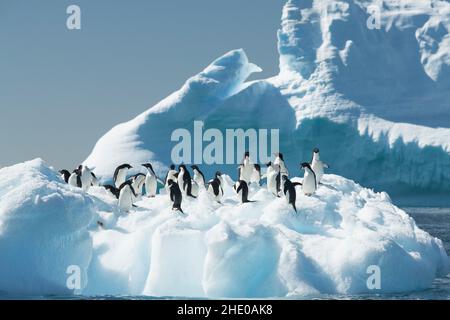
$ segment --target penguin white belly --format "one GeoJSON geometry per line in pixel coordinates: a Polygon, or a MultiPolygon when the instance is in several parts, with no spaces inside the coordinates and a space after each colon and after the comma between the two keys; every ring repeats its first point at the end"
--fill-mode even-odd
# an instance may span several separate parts
{"type": "Polygon", "coordinates": [[[303,193],[307,195],[311,195],[315,193],[316,189],[316,183],[315,179],[313,175],[307,172],[306,172],[303,180],[303,184],[302,189],[303,193]]]}
{"type": "Polygon", "coordinates": [[[185,193],[186,192],[185,188],[184,177],[184,173],[182,173],[180,172],[178,176],[178,184],[182,193],[185,193]]]}
{"type": "Polygon", "coordinates": [[[290,202],[290,194],[288,189],[285,195],[286,202],[289,204],[290,202]]]}
{"type": "Polygon", "coordinates": [[[129,186],[125,186],[121,191],[119,197],[119,207],[121,211],[128,212],[132,209],[133,203],[133,199],[132,201],[133,195],[129,186]]]}
{"type": "Polygon", "coordinates": [[[146,187],[146,195],[149,197],[155,197],[157,192],[157,180],[155,176],[148,174],[147,173],[145,185],[146,187]]]}
{"type": "Polygon", "coordinates": [[[322,162],[318,161],[313,161],[312,166],[312,168],[316,175],[317,183],[320,183],[324,174],[324,166],[322,162]]]}
{"type": "Polygon", "coordinates": [[[251,183],[255,183],[259,185],[260,184],[261,176],[260,178],[260,173],[258,171],[254,170],[252,173],[251,179],[251,183]]]}
{"type": "Polygon", "coordinates": [[[87,192],[91,186],[92,181],[92,177],[89,172],[89,177],[87,174],[83,174],[81,177],[82,186],[82,190],[85,192],[87,192]]]}
{"type": "Polygon", "coordinates": [[[276,174],[277,175],[276,173],[270,173],[267,177],[267,187],[268,191],[277,196],[276,174]]]}
{"type": "Polygon", "coordinates": [[[74,187],[78,187],[77,180],[77,175],[74,173],[73,172],[69,178],[68,183],[68,184],[74,187]]]}
{"type": "Polygon", "coordinates": [[[193,179],[196,184],[200,187],[203,187],[204,185],[204,181],[202,177],[202,176],[195,174],[194,173],[194,177],[193,179]]]}
{"type": "Polygon", "coordinates": [[[250,165],[245,165],[242,169],[242,170],[241,174],[242,178],[241,180],[245,181],[247,184],[251,182],[251,180],[253,172],[253,166],[249,164],[250,165]]]}
{"type": "Polygon", "coordinates": [[[118,189],[126,180],[126,171],[124,170],[120,170],[117,175],[116,182],[115,181],[115,185],[118,189]]]}
{"type": "Polygon", "coordinates": [[[194,197],[198,197],[199,193],[199,187],[198,183],[193,180],[192,182],[191,193],[194,197]]]}

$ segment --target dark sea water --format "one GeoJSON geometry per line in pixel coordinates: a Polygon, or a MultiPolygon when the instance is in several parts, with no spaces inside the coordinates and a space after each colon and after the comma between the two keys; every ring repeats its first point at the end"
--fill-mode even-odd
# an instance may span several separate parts
{"type": "MultiPolygon", "coordinates": [[[[444,278],[436,279],[433,284],[429,289],[422,291],[403,294],[361,295],[356,296],[342,295],[324,295],[309,297],[307,299],[342,300],[362,300],[360,299],[378,300],[450,300],[450,274],[444,278]]],[[[414,218],[418,226],[432,235],[442,240],[448,255],[450,256],[450,208],[416,208],[403,208],[408,214],[414,218]]],[[[0,299],[52,299],[61,300],[88,299],[105,300],[126,299],[137,300],[174,299],[172,298],[158,298],[135,296],[115,296],[93,297],[63,297],[59,296],[29,297],[2,295],[0,292],[0,299]]]]}

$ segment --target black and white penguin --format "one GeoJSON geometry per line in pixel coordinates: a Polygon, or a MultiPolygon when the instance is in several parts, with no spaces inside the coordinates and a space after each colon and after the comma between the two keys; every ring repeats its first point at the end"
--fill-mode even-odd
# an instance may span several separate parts
{"type": "Polygon", "coordinates": [[[121,185],[126,182],[129,169],[133,168],[132,167],[131,165],[127,164],[123,164],[116,168],[113,179],[115,186],[120,189],[121,185]]]}
{"type": "Polygon", "coordinates": [[[120,191],[118,204],[121,211],[126,212],[130,212],[133,207],[133,203],[137,196],[133,187],[132,186],[132,182],[133,181],[130,180],[126,181],[121,185],[119,189],[120,191]]]}
{"type": "Polygon", "coordinates": [[[114,186],[112,185],[104,185],[103,188],[104,188],[111,193],[111,195],[115,197],[117,199],[119,199],[120,194],[120,190],[114,186]]]}
{"type": "Polygon", "coordinates": [[[71,174],[68,170],[62,169],[64,170],[60,170],[59,173],[61,174],[61,178],[66,182],[64,183],[68,183],[69,181],[69,177],[70,179],[71,174]]]}
{"type": "Polygon", "coordinates": [[[275,153],[275,159],[273,163],[273,164],[278,165],[279,165],[280,169],[280,172],[281,176],[285,176],[289,177],[289,172],[285,164],[284,157],[282,153],[275,153]]]}
{"type": "Polygon", "coordinates": [[[132,184],[132,186],[137,196],[137,198],[140,198],[142,196],[143,192],[143,188],[145,183],[146,177],[146,175],[141,173],[138,173],[131,178],[132,184]]]}
{"type": "Polygon", "coordinates": [[[223,187],[223,180],[222,175],[220,172],[216,172],[215,177],[214,179],[209,182],[208,188],[208,192],[213,198],[216,202],[221,203],[222,199],[224,195],[223,187]]]}
{"type": "Polygon", "coordinates": [[[156,174],[153,169],[152,165],[148,163],[141,165],[147,169],[147,174],[145,180],[145,182],[146,196],[152,198],[156,197],[157,192],[157,188],[158,178],[156,174]]]}
{"type": "Polygon", "coordinates": [[[259,164],[255,164],[252,166],[254,166],[251,178],[251,183],[254,183],[258,185],[258,186],[260,185],[261,175],[261,166],[259,164]]]}
{"type": "Polygon", "coordinates": [[[83,191],[87,192],[92,185],[93,179],[92,171],[86,166],[82,165],[80,165],[79,170],[81,170],[81,179],[82,187],[81,187],[83,191]]]}
{"type": "Polygon", "coordinates": [[[183,192],[188,196],[193,198],[197,198],[192,194],[192,179],[190,174],[185,165],[180,165],[179,168],[178,176],[177,178],[178,184],[182,192],[183,192]]]}
{"type": "Polygon", "coordinates": [[[316,192],[317,188],[317,182],[315,173],[311,167],[309,163],[304,163],[301,165],[304,171],[305,171],[303,181],[303,185],[302,190],[305,195],[310,196],[311,196],[316,192]]]}
{"type": "Polygon", "coordinates": [[[318,185],[320,184],[324,174],[324,169],[330,167],[326,164],[324,163],[320,160],[320,150],[316,147],[313,151],[313,158],[310,165],[316,176],[317,183],[318,185]]]}
{"type": "Polygon", "coordinates": [[[250,157],[250,153],[248,151],[244,153],[244,158],[241,164],[238,169],[239,171],[239,176],[238,180],[244,180],[248,185],[251,181],[252,176],[254,168],[253,164],[251,161],[250,157]]]}
{"type": "Polygon", "coordinates": [[[280,169],[279,165],[275,165],[270,162],[266,164],[267,168],[266,176],[267,180],[267,187],[268,191],[277,197],[279,197],[279,194],[281,190],[281,178],[280,169]]]}
{"type": "Polygon", "coordinates": [[[292,205],[296,213],[297,213],[296,202],[296,191],[295,187],[302,184],[298,183],[293,183],[289,180],[287,176],[283,176],[282,178],[284,183],[284,189],[283,191],[285,196],[288,203],[292,205]]]}
{"type": "Polygon", "coordinates": [[[249,191],[248,184],[244,181],[242,180],[238,180],[233,187],[235,191],[238,195],[240,199],[242,204],[254,202],[255,201],[251,201],[248,199],[249,191]]]}
{"type": "Polygon", "coordinates": [[[193,179],[197,184],[200,187],[204,187],[205,185],[205,180],[204,175],[197,165],[196,165],[191,166],[191,167],[194,173],[193,179]]]}
{"type": "Polygon", "coordinates": [[[80,169],[75,169],[69,178],[68,183],[70,185],[74,187],[81,188],[82,186],[81,176],[81,172],[80,169]]]}
{"type": "Polygon", "coordinates": [[[182,193],[178,184],[173,180],[168,180],[169,193],[170,197],[171,200],[173,204],[172,209],[176,211],[181,211],[179,212],[184,213],[181,207],[182,201],[182,193]]]}

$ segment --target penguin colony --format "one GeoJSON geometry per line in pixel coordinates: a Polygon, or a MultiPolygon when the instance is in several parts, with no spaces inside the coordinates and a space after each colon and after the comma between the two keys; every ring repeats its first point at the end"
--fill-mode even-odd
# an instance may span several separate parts
{"type": "MultiPolygon", "coordinates": [[[[158,193],[158,183],[165,188],[171,201],[173,210],[183,213],[182,206],[183,197],[197,198],[201,189],[205,189],[214,201],[220,204],[224,196],[223,186],[224,182],[222,173],[218,171],[212,180],[207,182],[204,175],[197,165],[191,166],[193,174],[192,176],[185,164],[181,164],[176,171],[175,165],[171,165],[163,182],[159,179],[150,163],[142,164],[147,174],[139,173],[129,177],[129,170],[134,168],[130,165],[124,164],[116,168],[113,177],[113,184],[101,186],[118,200],[118,207],[123,212],[129,212],[142,197],[154,198],[158,193]]],[[[262,179],[267,179],[266,189],[276,197],[284,197],[297,213],[296,205],[297,187],[301,188],[301,192],[307,196],[313,196],[321,183],[325,169],[330,167],[321,161],[319,149],[315,148],[311,162],[302,163],[299,168],[304,171],[304,177],[302,183],[289,181],[289,173],[282,153],[276,153],[274,161],[266,164],[267,170],[265,174],[261,175],[261,165],[252,163],[249,152],[244,153],[244,158],[238,169],[238,177],[233,187],[242,204],[254,202],[248,198],[250,184],[260,187],[262,179]]],[[[67,170],[60,170],[61,178],[68,184],[87,192],[91,186],[99,186],[96,175],[87,166],[81,165],[71,173],[67,170]]]]}

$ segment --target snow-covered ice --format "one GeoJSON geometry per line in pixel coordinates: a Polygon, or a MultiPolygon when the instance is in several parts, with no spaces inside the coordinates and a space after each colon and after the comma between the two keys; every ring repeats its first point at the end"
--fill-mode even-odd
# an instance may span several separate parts
{"type": "Polygon", "coordinates": [[[297,196],[297,215],[283,198],[279,199],[268,193],[264,187],[251,186],[250,198],[257,202],[241,205],[232,188],[232,179],[226,176],[225,197],[222,205],[211,200],[204,190],[197,199],[185,199],[182,205],[185,215],[172,211],[167,195],[159,195],[153,199],[144,199],[136,204],[140,207],[128,214],[119,213],[116,201],[100,187],[91,188],[88,195],[63,183],[56,171],[38,159],[0,170],[0,292],[37,295],[52,294],[69,294],[66,284],[68,265],[78,265],[82,271],[81,288],[78,293],[85,295],[133,295],[237,298],[306,296],[327,293],[343,293],[348,294],[371,293],[366,284],[368,277],[367,270],[370,265],[379,265],[381,272],[381,289],[375,293],[404,292],[428,288],[435,278],[447,274],[449,270],[449,261],[441,241],[418,228],[413,219],[393,204],[386,193],[376,193],[342,177],[325,174],[323,184],[314,197],[297,196]],[[97,225],[97,221],[103,222],[104,228],[97,225]]]}

